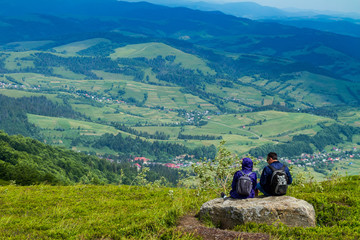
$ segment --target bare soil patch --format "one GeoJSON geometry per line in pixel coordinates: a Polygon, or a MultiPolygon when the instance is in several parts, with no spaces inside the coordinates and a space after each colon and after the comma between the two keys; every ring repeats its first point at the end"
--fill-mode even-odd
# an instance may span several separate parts
{"type": "Polygon", "coordinates": [[[214,228],[205,227],[194,215],[186,215],[179,220],[178,229],[183,232],[190,233],[201,237],[205,240],[231,240],[235,239],[244,240],[270,240],[270,236],[266,234],[258,233],[249,233],[239,232],[214,228]]]}

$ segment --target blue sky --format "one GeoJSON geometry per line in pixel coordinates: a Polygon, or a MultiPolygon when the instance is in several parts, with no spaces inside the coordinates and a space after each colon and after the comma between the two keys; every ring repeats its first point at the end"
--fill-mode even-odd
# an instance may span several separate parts
{"type": "Polygon", "coordinates": [[[360,13],[360,0],[190,0],[193,1],[202,1],[215,3],[238,2],[255,2],[262,5],[280,8],[293,8],[309,10],[329,11],[344,12],[353,12],[360,13]]]}

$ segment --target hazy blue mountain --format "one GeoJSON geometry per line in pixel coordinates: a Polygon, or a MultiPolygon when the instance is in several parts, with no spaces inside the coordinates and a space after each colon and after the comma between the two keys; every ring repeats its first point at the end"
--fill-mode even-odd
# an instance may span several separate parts
{"type": "Polygon", "coordinates": [[[133,3],[110,0],[56,0],[52,1],[38,0],[29,2],[22,0],[15,0],[11,1],[3,1],[1,11],[3,15],[18,15],[0,17],[0,43],[4,44],[12,41],[31,40],[65,40],[88,37],[85,33],[98,37],[107,34],[117,32],[127,32],[143,36],[148,39],[170,39],[183,40],[180,44],[190,43],[226,52],[257,54],[289,59],[299,62],[298,66],[310,65],[314,67],[320,67],[331,76],[355,81],[359,81],[360,71],[360,45],[360,38],[341,35],[309,29],[303,29],[271,22],[261,22],[233,16],[218,12],[208,12],[179,7],[171,8],[143,2],[133,3]]]}
{"type": "MultiPolygon", "coordinates": [[[[183,1],[179,0],[170,2],[165,0],[150,0],[147,2],[150,2],[167,6],[177,7],[181,6],[204,11],[220,11],[224,13],[240,17],[256,20],[277,22],[283,24],[303,28],[309,28],[341,34],[358,37],[360,36],[360,19],[360,15],[352,13],[326,12],[312,11],[307,11],[296,9],[286,10],[265,6],[252,2],[241,2],[218,4],[200,1],[198,2],[183,1]]],[[[138,0],[129,0],[132,2],[138,2],[138,0]]]]}
{"type": "Polygon", "coordinates": [[[300,17],[268,20],[266,21],[270,21],[301,28],[310,28],[330,32],[346,35],[357,37],[360,37],[360,20],[351,19],[347,18],[334,17],[325,15],[319,15],[311,17],[300,17]]]}

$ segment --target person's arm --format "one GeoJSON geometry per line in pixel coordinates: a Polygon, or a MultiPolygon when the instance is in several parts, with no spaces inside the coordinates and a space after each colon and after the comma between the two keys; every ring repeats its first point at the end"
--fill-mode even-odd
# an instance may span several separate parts
{"type": "Polygon", "coordinates": [[[285,171],[288,177],[288,182],[286,183],[291,184],[293,180],[290,172],[288,167],[286,167],[285,171]]]}
{"type": "Polygon", "coordinates": [[[253,197],[257,197],[259,192],[260,191],[256,188],[257,186],[257,174],[254,172],[253,171],[252,178],[251,177],[253,185],[252,189],[254,190],[254,194],[255,196],[253,197]]]}
{"type": "Polygon", "coordinates": [[[261,186],[265,186],[267,182],[267,176],[266,171],[267,167],[265,167],[262,172],[260,179],[260,184],[261,186]]]}
{"type": "Polygon", "coordinates": [[[257,175],[254,171],[251,175],[253,175],[251,177],[253,186],[252,187],[253,191],[254,190],[256,189],[257,181],[257,175]]]}

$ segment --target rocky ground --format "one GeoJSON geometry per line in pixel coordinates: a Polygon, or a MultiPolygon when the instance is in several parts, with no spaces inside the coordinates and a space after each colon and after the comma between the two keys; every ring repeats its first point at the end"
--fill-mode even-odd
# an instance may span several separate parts
{"type": "Polygon", "coordinates": [[[266,234],[258,233],[247,233],[239,232],[228,230],[224,230],[216,228],[205,227],[194,215],[186,215],[180,219],[178,226],[178,230],[189,233],[193,233],[194,235],[202,237],[205,240],[231,240],[235,239],[244,240],[269,240],[270,236],[266,234]]]}

